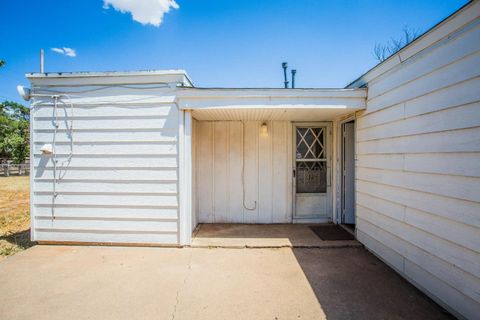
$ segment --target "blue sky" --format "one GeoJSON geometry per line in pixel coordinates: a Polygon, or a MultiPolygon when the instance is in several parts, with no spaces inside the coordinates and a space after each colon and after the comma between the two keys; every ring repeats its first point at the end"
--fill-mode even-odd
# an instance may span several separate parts
{"type": "MultiPolygon", "coordinates": [[[[181,68],[187,71],[198,87],[279,87],[283,86],[282,61],[288,61],[290,67],[297,69],[296,87],[342,87],[375,65],[376,61],[373,52],[374,45],[401,35],[404,25],[423,32],[468,2],[457,0],[404,0],[400,1],[360,0],[331,1],[309,0],[177,0],[178,9],[173,8],[163,16],[163,21],[158,27],[134,21],[130,12],[122,13],[111,7],[105,8],[103,0],[65,1],[32,1],[0,0],[1,41],[0,58],[8,62],[0,71],[0,99],[20,100],[15,91],[16,84],[28,84],[24,77],[25,73],[39,70],[39,49],[46,49],[45,68],[46,72],[63,71],[93,71],[170,69],[181,68]],[[64,47],[74,49],[77,56],[73,57],[50,50],[64,47]]],[[[124,6],[130,0],[109,0],[124,6]]],[[[153,3],[169,0],[141,0],[153,3]]]]}

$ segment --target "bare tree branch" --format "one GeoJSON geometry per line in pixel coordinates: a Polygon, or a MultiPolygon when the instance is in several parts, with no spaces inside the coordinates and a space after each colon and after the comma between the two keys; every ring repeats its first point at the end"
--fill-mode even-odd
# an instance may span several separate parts
{"type": "Polygon", "coordinates": [[[376,43],[374,47],[373,53],[377,60],[381,62],[385,60],[402,49],[404,47],[413,41],[419,36],[419,32],[410,28],[406,25],[402,30],[402,36],[398,38],[392,37],[389,42],[383,43],[376,43]]]}

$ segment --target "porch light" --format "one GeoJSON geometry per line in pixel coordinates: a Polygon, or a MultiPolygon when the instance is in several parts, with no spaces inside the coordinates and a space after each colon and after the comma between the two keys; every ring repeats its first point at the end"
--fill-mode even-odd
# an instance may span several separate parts
{"type": "Polygon", "coordinates": [[[261,126],[261,127],[260,131],[261,135],[267,135],[268,133],[268,127],[266,122],[263,122],[261,126]]]}

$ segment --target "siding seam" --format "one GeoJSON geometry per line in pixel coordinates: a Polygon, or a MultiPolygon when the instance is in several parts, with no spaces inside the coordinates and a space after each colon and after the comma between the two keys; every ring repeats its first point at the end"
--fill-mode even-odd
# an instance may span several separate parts
{"type": "Polygon", "coordinates": [[[423,190],[408,188],[396,185],[380,182],[368,180],[358,178],[355,180],[359,181],[371,183],[375,184],[388,186],[411,191],[424,193],[452,199],[464,201],[473,203],[477,204],[480,203],[480,202],[472,200],[454,197],[442,194],[432,192],[428,192],[423,190]]]}

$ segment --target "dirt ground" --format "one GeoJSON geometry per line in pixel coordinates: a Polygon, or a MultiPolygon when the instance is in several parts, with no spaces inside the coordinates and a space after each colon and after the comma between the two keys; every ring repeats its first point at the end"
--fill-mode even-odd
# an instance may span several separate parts
{"type": "Polygon", "coordinates": [[[30,240],[30,227],[29,204],[29,176],[17,176],[13,177],[0,177],[0,260],[34,245],[30,240]]]}

